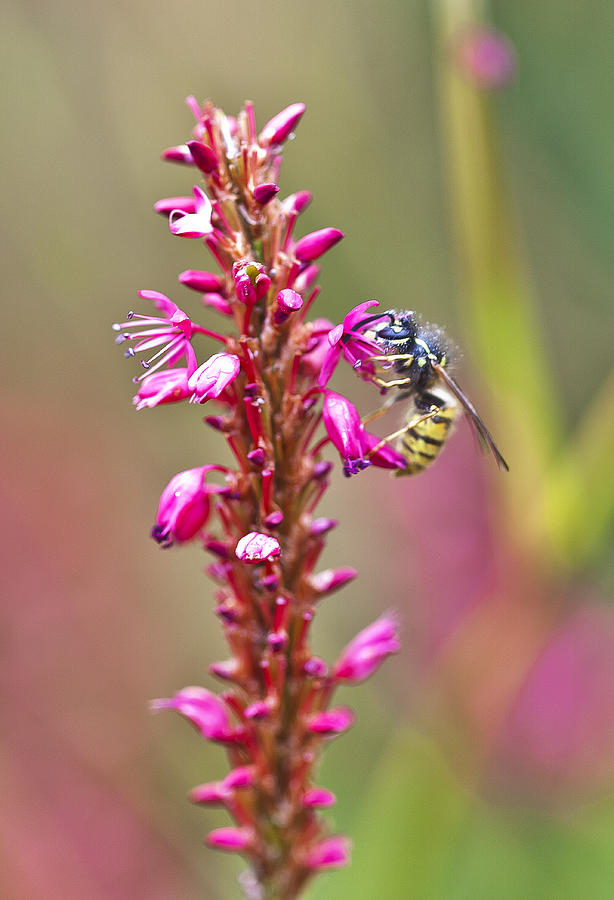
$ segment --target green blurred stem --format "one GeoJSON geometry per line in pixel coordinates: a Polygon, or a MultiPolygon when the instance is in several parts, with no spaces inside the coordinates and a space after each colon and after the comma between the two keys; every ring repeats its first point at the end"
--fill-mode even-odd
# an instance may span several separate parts
{"type": "Polygon", "coordinates": [[[512,469],[502,488],[507,496],[512,531],[541,555],[550,545],[544,495],[545,476],[560,436],[560,414],[546,360],[540,324],[520,258],[493,117],[492,99],[487,92],[471,83],[455,62],[452,46],[464,29],[486,22],[486,4],[480,0],[432,0],[439,47],[440,102],[456,244],[463,279],[464,301],[461,311],[469,341],[487,385],[493,393],[493,431],[512,469]]]}
{"type": "Polygon", "coordinates": [[[614,458],[614,372],[613,370],[575,430],[573,438],[550,471],[547,483],[547,507],[550,529],[561,559],[568,565],[578,567],[588,564],[604,549],[603,545],[614,517],[614,479],[612,473],[614,458]]]}

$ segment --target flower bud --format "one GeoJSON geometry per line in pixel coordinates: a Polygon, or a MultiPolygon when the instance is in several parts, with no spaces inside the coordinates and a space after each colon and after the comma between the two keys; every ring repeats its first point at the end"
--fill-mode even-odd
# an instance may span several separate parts
{"type": "Polygon", "coordinates": [[[325,677],[328,671],[328,668],[325,662],[319,657],[313,656],[306,660],[302,669],[303,673],[310,677],[318,678],[325,677]]]}
{"type": "Polygon", "coordinates": [[[308,725],[309,730],[315,733],[322,734],[336,734],[341,733],[349,729],[353,724],[355,720],[355,714],[351,709],[344,707],[338,707],[317,713],[310,717],[308,725]]]}
{"type": "Polygon", "coordinates": [[[227,741],[233,739],[233,732],[229,722],[227,707],[221,699],[205,688],[192,686],[185,688],[178,692],[171,698],[165,698],[152,701],[151,706],[152,710],[158,710],[168,708],[174,709],[190,721],[206,739],[216,741],[227,741]]]}
{"type": "Polygon", "coordinates": [[[261,205],[267,205],[275,196],[279,192],[279,188],[276,184],[271,182],[272,183],[263,183],[256,186],[253,192],[254,200],[261,205]]]}
{"type": "Polygon", "coordinates": [[[328,808],[332,806],[336,803],[336,798],[333,793],[323,788],[314,788],[307,790],[303,796],[303,804],[305,807],[318,808],[328,808]]]}
{"type": "Polygon", "coordinates": [[[188,798],[195,803],[205,805],[217,805],[224,804],[227,800],[229,796],[229,792],[220,781],[202,784],[195,787],[188,793],[188,798]]]}
{"type": "Polygon", "coordinates": [[[201,299],[204,306],[214,309],[221,314],[228,317],[232,316],[232,307],[222,294],[210,292],[203,294],[201,299]]]}
{"type": "Polygon", "coordinates": [[[266,273],[262,273],[256,277],[255,285],[256,291],[256,295],[259,300],[266,296],[271,285],[271,279],[266,273]]]}
{"type": "Polygon", "coordinates": [[[275,528],[279,526],[283,520],[283,514],[280,510],[275,510],[264,517],[263,522],[267,527],[271,528],[275,528]]]}
{"type": "Polygon", "coordinates": [[[344,867],[349,864],[351,844],[348,838],[342,835],[333,835],[333,836],[322,839],[311,847],[304,859],[305,865],[312,870],[321,870],[344,867]]]}
{"type": "Polygon", "coordinates": [[[256,563],[277,558],[281,553],[281,548],[279,542],[276,538],[262,533],[254,532],[250,532],[239,540],[235,552],[238,558],[247,563],[256,563]]]}
{"type": "Polygon", "coordinates": [[[238,667],[237,661],[233,658],[228,660],[214,662],[208,665],[208,669],[211,674],[225,681],[233,681],[237,673],[238,667]]]}
{"type": "Polygon", "coordinates": [[[259,143],[264,147],[277,146],[283,143],[290,135],[300,120],[305,110],[305,105],[302,103],[296,103],[289,106],[272,118],[264,127],[259,136],[259,143]]]}
{"type": "Polygon", "coordinates": [[[188,386],[192,392],[192,402],[203,403],[208,399],[217,398],[232,383],[239,373],[241,366],[239,358],[235,354],[219,353],[213,355],[195,371],[188,381],[188,386]]]}
{"type": "Polygon", "coordinates": [[[180,273],[178,277],[179,282],[187,287],[202,293],[214,292],[219,293],[223,293],[225,286],[225,279],[217,274],[199,270],[193,270],[189,269],[180,273]]]}
{"type": "MultiPolygon", "coordinates": [[[[314,263],[303,268],[294,280],[294,289],[301,294],[305,294],[318,277],[320,272],[320,267],[314,263]]],[[[319,321],[324,321],[328,322],[328,320],[318,319],[313,324],[319,321]]],[[[332,327],[332,323],[330,323],[330,327],[332,327]]]]}
{"type": "Polygon", "coordinates": [[[264,701],[258,701],[245,708],[244,713],[245,718],[249,719],[260,720],[267,718],[270,714],[271,710],[269,705],[264,701]]]}
{"type": "Polygon", "coordinates": [[[266,459],[265,451],[261,447],[257,447],[247,453],[247,457],[250,462],[254,465],[259,467],[263,466],[266,459]]]}
{"type": "Polygon", "coordinates": [[[174,476],[161,494],[156,521],[151,534],[157,542],[167,547],[176,542],[181,543],[191,539],[205,526],[209,513],[209,501],[208,494],[219,491],[218,487],[206,487],[205,479],[207,474],[211,469],[222,470],[217,466],[205,466],[181,472],[174,476]]]}
{"type": "Polygon", "coordinates": [[[218,169],[218,161],[215,151],[207,145],[199,141],[194,140],[187,143],[189,151],[197,167],[205,174],[210,174],[218,169]]]}
{"type": "Polygon", "coordinates": [[[185,144],[167,148],[162,152],[161,157],[164,161],[169,161],[181,164],[190,165],[194,165],[194,161],[187,145],[185,144]]]}
{"type": "Polygon", "coordinates": [[[339,229],[329,227],[307,234],[297,242],[294,248],[294,253],[297,259],[301,262],[310,262],[320,257],[342,239],[344,235],[339,229]]]}
{"type": "Polygon", "coordinates": [[[312,587],[320,597],[326,596],[343,587],[357,576],[357,571],[350,567],[340,567],[336,569],[327,569],[311,575],[309,580],[312,587]]]}
{"type": "Polygon", "coordinates": [[[254,769],[250,766],[242,766],[234,769],[224,778],[223,783],[224,787],[233,790],[249,787],[254,783],[254,769]]]}
{"type": "Polygon", "coordinates": [[[319,537],[338,526],[338,520],[330,518],[323,517],[312,520],[310,528],[310,535],[313,537],[319,537]]]}
{"type": "Polygon", "coordinates": [[[277,301],[278,309],[275,311],[274,320],[277,325],[283,324],[289,317],[293,313],[301,309],[303,305],[303,298],[294,290],[286,288],[280,291],[277,296],[277,301]]]}
{"type": "Polygon", "coordinates": [[[236,262],[233,266],[233,276],[235,283],[236,293],[239,300],[247,305],[253,305],[260,299],[265,296],[270,287],[271,281],[264,268],[261,264],[250,261],[251,262],[236,262]]]}
{"type": "Polygon", "coordinates": [[[238,828],[229,826],[216,829],[210,832],[206,838],[206,842],[210,847],[235,852],[239,852],[247,849],[251,845],[253,837],[252,832],[245,828],[238,828]]]}
{"type": "Polygon", "coordinates": [[[303,190],[290,195],[281,202],[285,213],[289,215],[298,215],[311,203],[312,195],[309,191],[303,190]]]}
{"type": "Polygon", "coordinates": [[[333,675],[339,681],[356,684],[365,680],[375,671],[388,656],[399,651],[400,645],[397,633],[397,624],[395,618],[390,615],[384,615],[360,632],[347,646],[342,652],[340,657],[334,668],[333,675]]]}

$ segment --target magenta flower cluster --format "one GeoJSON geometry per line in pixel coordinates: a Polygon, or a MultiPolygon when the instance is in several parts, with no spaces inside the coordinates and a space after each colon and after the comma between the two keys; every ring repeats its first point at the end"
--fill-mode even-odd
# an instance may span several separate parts
{"type": "Polygon", "coordinates": [[[253,107],[248,103],[235,120],[212,105],[187,98],[196,120],[191,141],[165,150],[162,158],[191,167],[203,177],[190,196],[162,199],[154,208],[167,217],[171,234],[201,242],[213,258],[216,272],[192,269],[180,273],[179,283],[197,295],[197,306],[223,323],[207,329],[162,293],[141,290],[140,297],[156,308],[145,314],[129,313],[124,322],[114,326],[130,357],[140,355],[142,368],[134,401],[138,410],[174,403],[217,403],[217,412],[204,420],[227,441],[235,462],[233,467],[207,463],[174,475],[161,494],[152,536],[163,548],[196,540],[212,559],[206,571],[217,584],[215,612],[222,624],[231,656],[210,666],[210,673],[226,685],[221,695],[200,687],[186,687],[168,699],[154,700],[154,709],[174,708],[206,738],[225,746],[232,770],[222,781],[198,785],[189,795],[195,803],[225,807],[235,824],[210,832],[208,845],[242,853],[250,863],[253,896],[297,897],[314,872],[348,863],[349,839],[331,833],[318,811],[334,805],[335,795],[312,782],[322,746],[354,724],[353,711],[333,703],[336,686],[364,682],[399,645],[395,618],[386,613],[356,636],[331,666],[313,654],[308,641],[317,603],[356,577],[353,568],[316,569],[327,535],[337,521],[314,515],[329,483],[332,465],[321,457],[327,443],[333,442],[348,476],[370,465],[391,468],[405,465],[397,453],[367,432],[353,403],[327,386],[342,357],[368,377],[370,357],[378,348],[361,333],[361,321],[373,315],[374,300],[359,305],[336,327],[325,318],[307,319],[319,292],[317,260],[341,240],[343,232],[329,226],[297,238],[297,220],[312,198],[306,190],[279,199],[279,179],[283,147],[304,113],[303,104],[292,104],[257,131],[253,107]]]}

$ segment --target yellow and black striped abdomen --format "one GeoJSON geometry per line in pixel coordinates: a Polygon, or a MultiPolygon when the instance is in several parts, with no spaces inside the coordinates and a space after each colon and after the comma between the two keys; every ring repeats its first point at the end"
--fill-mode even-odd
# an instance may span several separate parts
{"type": "Polygon", "coordinates": [[[455,403],[438,408],[436,412],[426,418],[425,413],[413,410],[409,418],[404,432],[400,435],[396,449],[405,458],[407,465],[405,469],[397,469],[394,474],[398,476],[412,475],[420,472],[432,463],[438,456],[451,433],[459,411],[455,403]]]}

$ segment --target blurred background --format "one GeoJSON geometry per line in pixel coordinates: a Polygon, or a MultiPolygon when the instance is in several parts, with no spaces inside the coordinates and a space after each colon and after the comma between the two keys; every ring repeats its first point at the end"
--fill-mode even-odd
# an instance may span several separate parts
{"type": "MultiPolygon", "coordinates": [[[[338,322],[350,306],[375,296],[387,307],[414,308],[447,328],[465,352],[456,373],[490,425],[512,469],[502,476],[463,424],[435,468],[419,478],[397,482],[373,469],[347,482],[339,470],[322,512],[340,518],[323,564],[357,566],[361,578],[320,608],[314,649],[331,662],[356,631],[393,606],[402,614],[404,649],[368,684],[340,698],[358,708],[358,725],[328,749],[319,780],[339,796],[330,824],[355,840],[352,868],[321,877],[307,897],[467,900],[612,897],[614,890],[614,561],[610,552],[614,501],[614,382],[612,378],[614,170],[614,114],[608,97],[614,10],[606,0],[478,3],[473,0],[233,3],[147,0],[86,4],[68,0],[9,0],[2,12],[4,162],[2,167],[4,304],[4,596],[1,654],[4,735],[1,747],[0,894],[10,900],[216,900],[237,897],[241,861],[203,848],[206,831],[228,823],[223,812],[193,808],[183,797],[190,787],[225,773],[224,757],[175,716],[149,717],[147,701],[193,683],[214,687],[205,666],[224,652],[198,550],[163,553],[147,538],[160,491],[174,472],[218,459],[220,442],[182,405],[135,413],[131,405],[133,369],[114,344],[110,325],[134,305],[138,288],[164,291],[188,310],[195,300],[176,284],[177,272],[209,264],[197,242],[173,240],[151,206],[160,197],[189,193],[192,172],[159,162],[159,151],[186,139],[193,124],[184,96],[210,97],[230,114],[251,98],[260,125],[292,101],[305,101],[308,110],[284,156],[282,194],[307,187],[315,197],[298,233],[329,225],[343,229],[347,239],[324,261],[318,314],[338,322]],[[480,31],[479,20],[491,22],[510,43],[480,31]]],[[[346,372],[333,383],[370,412],[374,395],[346,372]]]]}

